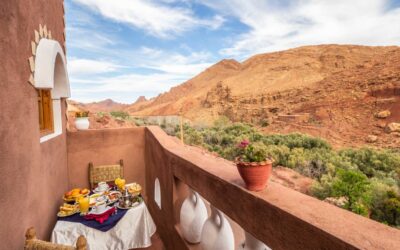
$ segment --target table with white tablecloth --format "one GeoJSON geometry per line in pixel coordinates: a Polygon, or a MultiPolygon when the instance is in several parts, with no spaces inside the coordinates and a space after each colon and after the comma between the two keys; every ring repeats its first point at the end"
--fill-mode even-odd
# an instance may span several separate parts
{"type": "Polygon", "coordinates": [[[81,235],[86,237],[88,244],[88,249],[93,250],[106,250],[110,249],[117,250],[123,250],[137,248],[143,248],[151,246],[151,236],[156,232],[156,227],[144,201],[141,204],[133,208],[129,209],[113,228],[105,232],[86,226],[81,223],[71,222],[58,220],[52,232],[51,241],[54,243],[69,245],[75,245],[77,238],[81,235]]]}

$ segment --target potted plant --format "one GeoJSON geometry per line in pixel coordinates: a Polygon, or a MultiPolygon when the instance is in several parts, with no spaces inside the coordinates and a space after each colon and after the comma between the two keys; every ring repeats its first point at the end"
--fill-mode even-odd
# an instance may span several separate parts
{"type": "Polygon", "coordinates": [[[87,111],[83,111],[81,112],[76,112],[75,115],[75,125],[78,130],[87,130],[89,127],[89,112],[87,111]]]}
{"type": "Polygon", "coordinates": [[[271,174],[272,168],[273,159],[268,157],[265,145],[262,143],[251,143],[247,140],[243,140],[243,141],[239,143],[237,147],[238,151],[238,155],[236,158],[236,163],[239,173],[246,184],[247,189],[251,191],[260,191],[264,189],[268,181],[271,174]]]}

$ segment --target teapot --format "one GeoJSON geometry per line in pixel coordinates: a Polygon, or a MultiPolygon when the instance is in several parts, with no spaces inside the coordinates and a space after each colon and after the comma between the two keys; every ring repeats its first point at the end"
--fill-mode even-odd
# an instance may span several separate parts
{"type": "Polygon", "coordinates": [[[131,198],[132,196],[128,191],[126,187],[125,190],[121,197],[119,199],[119,205],[122,207],[127,208],[131,206],[132,205],[131,198]]]}

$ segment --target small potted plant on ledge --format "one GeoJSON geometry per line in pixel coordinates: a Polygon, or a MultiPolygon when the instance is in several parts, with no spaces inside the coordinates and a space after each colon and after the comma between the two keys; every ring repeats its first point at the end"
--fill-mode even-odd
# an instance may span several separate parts
{"type": "Polygon", "coordinates": [[[251,191],[260,191],[264,189],[268,181],[271,174],[272,168],[273,159],[268,157],[265,147],[264,143],[251,143],[246,140],[244,140],[237,145],[238,152],[235,163],[236,163],[239,173],[246,184],[247,189],[251,191]]]}
{"type": "Polygon", "coordinates": [[[75,125],[78,130],[87,130],[89,127],[89,112],[87,111],[83,111],[81,112],[76,112],[75,115],[75,125]]]}

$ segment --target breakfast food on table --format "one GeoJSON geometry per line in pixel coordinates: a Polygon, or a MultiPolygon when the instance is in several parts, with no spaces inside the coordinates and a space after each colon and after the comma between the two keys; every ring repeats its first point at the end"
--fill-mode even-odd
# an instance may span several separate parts
{"type": "Polygon", "coordinates": [[[101,197],[101,194],[97,193],[92,195],[89,197],[89,206],[92,207],[96,204],[98,198],[101,197]]]}
{"type": "Polygon", "coordinates": [[[108,195],[107,193],[107,197],[109,201],[109,203],[114,203],[114,202],[118,201],[118,200],[121,196],[122,194],[119,192],[117,191],[114,191],[110,192],[108,195]]]}
{"type": "Polygon", "coordinates": [[[137,206],[140,205],[143,200],[141,196],[137,195],[133,195],[128,192],[127,191],[127,195],[122,195],[118,203],[116,203],[118,208],[121,209],[129,209],[137,206]]]}
{"type": "Polygon", "coordinates": [[[81,214],[86,214],[89,210],[89,198],[87,197],[83,197],[83,196],[78,199],[79,208],[81,212],[81,214]]]}
{"type": "Polygon", "coordinates": [[[63,217],[70,216],[79,212],[83,215],[94,213],[98,214],[105,211],[108,206],[118,201],[117,206],[123,209],[128,209],[141,203],[141,198],[140,194],[142,187],[137,183],[124,184],[126,183],[125,179],[117,178],[115,181],[116,186],[123,192],[113,190],[106,182],[100,182],[97,187],[93,190],[95,193],[90,195],[90,190],[86,188],[81,189],[79,188],[75,188],[70,190],[64,194],[63,199],[65,202],[59,209],[58,216],[63,217]]]}
{"type": "Polygon", "coordinates": [[[78,188],[75,188],[65,193],[63,198],[64,200],[69,202],[71,201],[75,201],[76,199],[89,194],[90,191],[87,189],[86,188],[82,189],[78,188]]]}
{"type": "Polygon", "coordinates": [[[128,190],[128,192],[134,195],[139,195],[141,191],[142,188],[141,188],[140,184],[136,183],[130,183],[132,184],[127,184],[126,186],[128,190]]]}
{"type": "Polygon", "coordinates": [[[126,183],[125,179],[124,179],[119,178],[115,179],[115,184],[119,189],[120,190],[124,190],[125,188],[125,183],[126,183]]]}
{"type": "Polygon", "coordinates": [[[91,213],[95,213],[100,214],[106,211],[104,210],[107,210],[107,205],[105,201],[103,200],[104,201],[100,201],[96,202],[95,206],[93,206],[91,213]]]}
{"type": "Polygon", "coordinates": [[[72,215],[80,211],[78,205],[73,205],[66,203],[64,203],[59,209],[59,211],[57,215],[60,217],[63,217],[72,215]]]}
{"type": "Polygon", "coordinates": [[[110,187],[106,182],[100,182],[96,185],[98,186],[93,190],[95,193],[102,193],[108,191],[110,187]]]}
{"type": "Polygon", "coordinates": [[[86,188],[82,189],[80,193],[83,195],[89,194],[90,192],[90,190],[86,188]]]}

